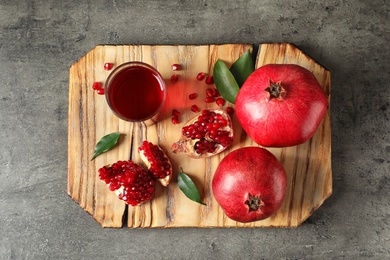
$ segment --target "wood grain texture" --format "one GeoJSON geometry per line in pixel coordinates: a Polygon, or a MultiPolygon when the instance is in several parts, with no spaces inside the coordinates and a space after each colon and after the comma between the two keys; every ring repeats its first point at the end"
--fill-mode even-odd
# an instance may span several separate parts
{"type": "MultiPolygon", "coordinates": [[[[173,154],[170,150],[171,144],[180,138],[181,125],[195,115],[189,109],[191,105],[196,104],[201,108],[217,108],[216,104],[206,104],[204,100],[206,88],[211,86],[195,79],[198,72],[211,73],[214,63],[221,58],[229,66],[248,49],[252,51],[254,46],[245,44],[227,44],[223,45],[177,45],[155,46],[144,45],[98,46],[71,66],[69,82],[68,155],[68,195],[104,227],[118,227],[127,226],[132,228],[157,227],[291,227],[299,225],[317,209],[332,192],[331,154],[331,134],[329,109],[314,137],[306,143],[295,147],[276,149],[270,149],[280,160],[286,169],[288,177],[288,191],[281,209],[271,217],[265,220],[247,224],[238,223],[227,218],[213,197],[211,189],[212,176],[221,159],[229,152],[240,147],[255,145],[242,129],[234,115],[232,119],[235,133],[233,145],[223,153],[208,159],[192,159],[184,155],[173,154]],[[97,95],[91,87],[94,81],[104,82],[109,73],[103,69],[104,62],[113,62],[116,66],[127,61],[143,61],[157,68],[167,83],[167,100],[158,123],[148,126],[141,123],[129,123],[116,118],[109,109],[103,96],[97,95]],[[155,199],[136,207],[128,206],[117,198],[98,177],[97,170],[104,165],[120,160],[131,159],[140,164],[137,148],[146,139],[161,146],[172,160],[174,173],[173,180],[167,188],[157,185],[155,199]],[[181,167],[195,181],[207,206],[202,206],[187,199],[177,186],[177,173],[181,167]],[[104,135],[118,131],[122,133],[119,143],[115,148],[91,161],[95,145],[104,135]],[[179,76],[179,81],[173,85],[169,80],[172,74],[171,64],[178,63],[183,66],[183,70],[176,72],[179,76]],[[182,113],[180,118],[181,123],[176,125],[171,124],[171,112],[174,107],[182,113]],[[195,91],[199,96],[194,100],[189,100],[187,95],[195,91]]],[[[324,89],[330,103],[330,72],[319,65],[312,59],[290,44],[261,44],[257,56],[256,67],[269,63],[295,63],[307,68],[313,72],[324,89]]]]}

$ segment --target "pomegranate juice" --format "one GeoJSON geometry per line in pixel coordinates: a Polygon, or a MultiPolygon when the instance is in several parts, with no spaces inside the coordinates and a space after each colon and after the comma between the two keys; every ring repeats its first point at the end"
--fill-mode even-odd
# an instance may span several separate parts
{"type": "Polygon", "coordinates": [[[115,114],[122,119],[129,121],[143,121],[152,117],[158,113],[164,103],[165,97],[165,84],[159,73],[152,67],[146,64],[139,62],[131,62],[123,64],[113,71],[107,80],[106,85],[106,98],[109,105],[115,114]]]}

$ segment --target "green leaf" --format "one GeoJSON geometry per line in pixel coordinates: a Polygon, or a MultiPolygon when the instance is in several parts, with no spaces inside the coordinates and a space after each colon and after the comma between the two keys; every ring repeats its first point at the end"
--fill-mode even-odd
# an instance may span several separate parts
{"type": "Polygon", "coordinates": [[[197,188],[194,183],[188,175],[181,171],[178,175],[178,185],[180,189],[186,196],[186,197],[195,202],[199,203],[203,205],[207,205],[201,201],[199,192],[197,188]]]}
{"type": "Polygon", "coordinates": [[[102,137],[101,139],[97,144],[95,148],[94,154],[91,160],[92,161],[93,160],[99,155],[107,151],[113,147],[118,141],[120,136],[120,134],[119,132],[115,132],[102,137]]]}
{"type": "Polygon", "coordinates": [[[218,90],[221,96],[228,101],[234,104],[239,90],[239,87],[236,80],[231,72],[227,67],[225,63],[221,60],[218,60],[215,64],[213,70],[213,75],[214,83],[218,90]]]}
{"type": "Polygon", "coordinates": [[[249,50],[247,50],[239,59],[234,62],[230,68],[230,70],[237,82],[240,88],[242,86],[245,81],[252,72],[254,72],[255,68],[253,60],[249,50]]]}

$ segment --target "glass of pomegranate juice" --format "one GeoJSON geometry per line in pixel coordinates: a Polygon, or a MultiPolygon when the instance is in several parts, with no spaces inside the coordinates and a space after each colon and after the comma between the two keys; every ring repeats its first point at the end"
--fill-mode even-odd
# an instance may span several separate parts
{"type": "Polygon", "coordinates": [[[142,62],[137,62],[132,62],[123,63],[112,71],[108,77],[105,84],[105,95],[108,105],[116,116],[123,120],[133,122],[143,122],[148,125],[150,125],[156,122],[158,115],[164,104],[166,97],[166,88],[164,80],[160,74],[154,67],[142,62]]]}

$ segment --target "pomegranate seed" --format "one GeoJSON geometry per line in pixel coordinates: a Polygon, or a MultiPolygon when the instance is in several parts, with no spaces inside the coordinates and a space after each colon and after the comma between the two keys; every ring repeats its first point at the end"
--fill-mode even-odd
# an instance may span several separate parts
{"type": "Polygon", "coordinates": [[[171,82],[174,83],[178,81],[179,76],[177,74],[173,74],[171,77],[171,82]]]}
{"type": "Polygon", "coordinates": [[[113,64],[111,63],[106,62],[104,65],[104,70],[109,71],[107,70],[111,70],[113,66],[113,64]]]}
{"type": "Polygon", "coordinates": [[[228,121],[226,119],[222,119],[218,121],[221,126],[224,127],[228,125],[228,121]]]}
{"type": "Polygon", "coordinates": [[[103,94],[105,93],[103,88],[98,89],[96,90],[97,94],[101,95],[105,95],[103,94]]]}
{"type": "Polygon", "coordinates": [[[92,87],[95,91],[96,90],[102,89],[101,83],[99,82],[94,82],[92,87]]]}
{"type": "Polygon", "coordinates": [[[197,93],[191,93],[193,94],[189,94],[189,99],[192,100],[196,98],[197,97],[197,93]]]}
{"type": "Polygon", "coordinates": [[[177,71],[182,69],[181,68],[180,64],[172,64],[171,67],[173,71],[177,71]]]}
{"type": "Polygon", "coordinates": [[[210,97],[206,97],[205,100],[206,103],[210,103],[214,102],[214,97],[210,96],[212,97],[208,96],[210,97]]]}
{"type": "Polygon", "coordinates": [[[208,110],[203,110],[202,113],[203,116],[209,116],[211,112],[208,110]]]}
{"type": "Polygon", "coordinates": [[[192,105],[191,107],[191,111],[195,112],[196,113],[200,112],[200,110],[198,106],[196,105],[192,105]]]}
{"type": "Polygon", "coordinates": [[[181,114],[178,110],[174,109],[172,111],[172,116],[179,117],[181,114]]]}
{"type": "Polygon", "coordinates": [[[207,76],[205,81],[207,85],[208,84],[213,84],[214,83],[213,78],[212,76],[207,76]]]}
{"type": "Polygon", "coordinates": [[[214,97],[219,97],[220,96],[219,91],[215,88],[213,89],[211,90],[213,90],[212,95],[214,97]]]}
{"type": "Polygon", "coordinates": [[[205,75],[205,73],[201,72],[199,74],[198,72],[197,78],[196,76],[197,80],[199,80],[200,81],[204,79],[205,75]]]}
{"type": "Polygon", "coordinates": [[[179,118],[177,116],[173,116],[172,119],[172,123],[175,125],[179,123],[179,118]]]}
{"type": "Polygon", "coordinates": [[[221,98],[217,98],[216,101],[217,105],[220,107],[222,107],[225,103],[225,99],[221,98]]]}
{"type": "Polygon", "coordinates": [[[226,110],[227,113],[231,115],[234,113],[234,108],[230,107],[227,107],[226,110]]]}
{"type": "Polygon", "coordinates": [[[207,89],[206,90],[206,95],[209,97],[213,97],[213,89],[209,88],[207,89]]]}

